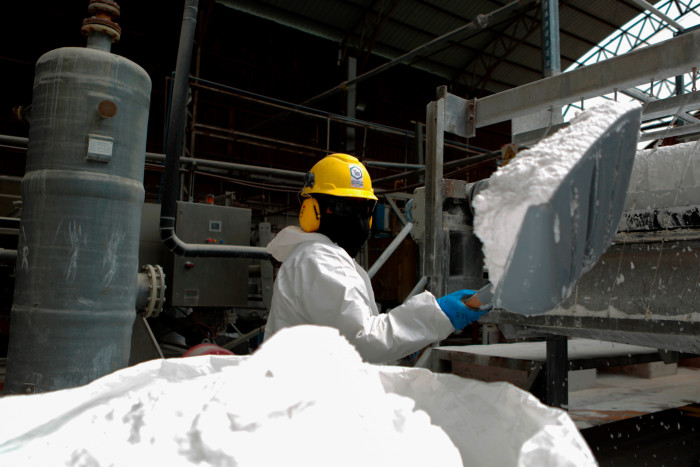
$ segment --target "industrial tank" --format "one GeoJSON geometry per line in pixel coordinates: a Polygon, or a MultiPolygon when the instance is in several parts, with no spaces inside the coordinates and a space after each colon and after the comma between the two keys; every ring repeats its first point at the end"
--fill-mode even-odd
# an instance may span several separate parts
{"type": "MultiPolygon", "coordinates": [[[[62,48],[45,53],[37,62],[33,92],[26,171],[22,186],[23,207],[19,239],[14,300],[12,310],[6,386],[7,393],[26,393],[46,391],[81,385],[128,365],[137,290],[138,256],[141,212],[144,198],[143,175],[151,81],[146,72],[133,62],[108,52],[118,26],[100,13],[83,31],[88,37],[88,48],[62,48]]],[[[112,14],[119,7],[113,2],[103,3],[112,14]]],[[[101,3],[93,0],[90,6],[92,13],[101,3]]]]}

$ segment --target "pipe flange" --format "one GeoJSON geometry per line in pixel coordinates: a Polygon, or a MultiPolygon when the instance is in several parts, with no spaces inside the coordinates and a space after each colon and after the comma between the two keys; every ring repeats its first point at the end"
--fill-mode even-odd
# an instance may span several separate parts
{"type": "Polygon", "coordinates": [[[139,315],[145,318],[152,318],[158,316],[162,310],[165,302],[165,292],[166,288],[165,281],[165,275],[161,266],[157,265],[143,265],[141,276],[146,278],[147,298],[143,307],[137,309],[139,315]]]}
{"type": "Polygon", "coordinates": [[[102,32],[113,38],[111,42],[116,43],[120,40],[121,32],[121,27],[116,23],[111,20],[93,17],[84,19],[81,31],[86,36],[93,32],[102,32]]]}
{"type": "Polygon", "coordinates": [[[102,13],[108,15],[113,19],[118,19],[120,16],[120,7],[116,2],[108,0],[90,0],[88,8],[88,12],[94,16],[100,17],[102,13]]]}

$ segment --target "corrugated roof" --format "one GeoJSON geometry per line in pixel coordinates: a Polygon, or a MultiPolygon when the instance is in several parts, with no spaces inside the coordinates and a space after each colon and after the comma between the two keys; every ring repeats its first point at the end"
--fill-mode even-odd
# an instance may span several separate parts
{"type": "MultiPolygon", "coordinates": [[[[542,77],[541,39],[540,22],[541,10],[539,1],[521,0],[513,2],[481,0],[302,0],[216,0],[221,4],[292,27],[389,60],[393,60],[471,22],[479,22],[480,16],[516,4],[522,8],[505,21],[488,25],[482,30],[443,44],[436,48],[416,55],[407,64],[486,93],[497,92],[533,81],[542,77]]],[[[640,8],[621,0],[561,0],[559,4],[561,66],[564,70],[574,61],[640,12],[640,8]]]]}

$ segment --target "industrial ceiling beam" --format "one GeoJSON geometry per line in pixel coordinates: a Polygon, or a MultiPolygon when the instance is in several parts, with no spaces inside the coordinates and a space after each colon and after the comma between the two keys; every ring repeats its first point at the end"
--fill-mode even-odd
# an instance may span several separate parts
{"type": "MultiPolygon", "coordinates": [[[[473,104],[473,129],[531,114],[541,110],[546,110],[553,106],[566,105],[578,100],[603,95],[618,90],[629,88],[689,72],[700,60],[700,31],[694,31],[655,45],[635,50],[619,56],[528,84],[477,100],[473,104]]],[[[464,106],[464,111],[454,124],[455,134],[468,137],[467,124],[467,101],[463,103],[455,102],[455,104],[464,106]],[[458,128],[463,123],[463,129],[458,128]]]]}
{"type": "Polygon", "coordinates": [[[640,7],[643,11],[646,10],[650,11],[653,14],[667,23],[678,31],[684,31],[685,29],[682,25],[650,4],[644,0],[628,0],[631,2],[640,7]]]}
{"type": "Polygon", "coordinates": [[[620,91],[621,93],[645,103],[643,114],[643,121],[648,121],[666,117],[670,115],[676,115],[678,119],[694,124],[700,123],[700,119],[684,113],[690,110],[697,110],[700,105],[700,92],[695,92],[689,93],[664,99],[659,99],[649,95],[637,89],[633,88],[626,90],[620,91]]]}
{"type": "Polygon", "coordinates": [[[518,14],[539,1],[537,0],[516,0],[490,13],[477,16],[476,20],[436,38],[421,46],[395,59],[358,76],[352,80],[345,81],[334,87],[304,102],[304,105],[343,91],[353,84],[357,84],[398,65],[409,62],[418,57],[429,54],[448,42],[458,42],[478,33],[488,26],[504,21],[518,14]]]}

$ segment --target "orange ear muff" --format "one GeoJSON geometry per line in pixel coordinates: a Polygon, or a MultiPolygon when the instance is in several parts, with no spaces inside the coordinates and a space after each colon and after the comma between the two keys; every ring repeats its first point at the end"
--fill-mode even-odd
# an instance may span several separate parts
{"type": "Polygon", "coordinates": [[[306,232],[314,232],[318,230],[320,226],[320,221],[321,217],[320,212],[320,208],[317,200],[311,197],[307,197],[303,202],[299,214],[299,219],[300,227],[306,232]]]}

